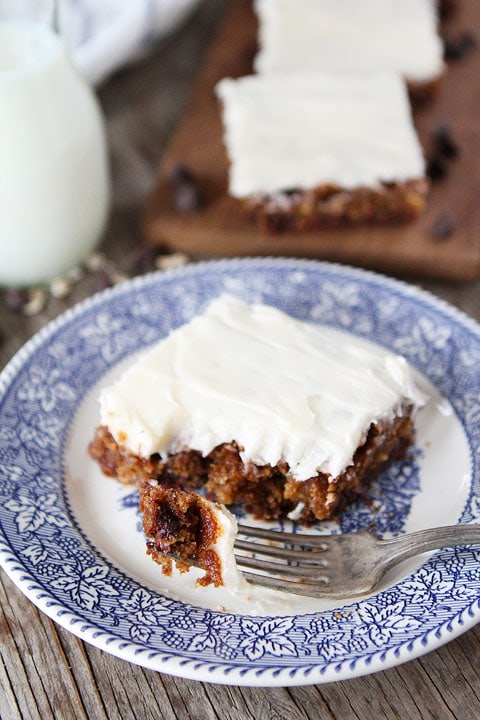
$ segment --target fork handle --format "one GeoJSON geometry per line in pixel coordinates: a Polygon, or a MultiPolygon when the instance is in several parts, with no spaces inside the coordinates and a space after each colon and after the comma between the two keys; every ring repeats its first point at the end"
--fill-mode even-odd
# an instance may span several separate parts
{"type": "Polygon", "coordinates": [[[388,567],[392,566],[401,561],[425,552],[447,547],[452,547],[465,544],[473,544],[480,543],[480,524],[446,526],[422,530],[406,534],[406,535],[380,541],[380,545],[385,552],[384,564],[388,567]]]}

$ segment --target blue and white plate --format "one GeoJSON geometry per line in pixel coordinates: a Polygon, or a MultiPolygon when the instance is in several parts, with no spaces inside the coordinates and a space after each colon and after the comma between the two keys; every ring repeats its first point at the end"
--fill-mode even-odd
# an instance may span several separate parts
{"type": "Polygon", "coordinates": [[[442,524],[474,521],[480,517],[480,329],[474,322],[450,306],[411,286],[367,272],[308,260],[246,259],[209,262],[135,279],[81,303],[42,330],[13,359],[0,376],[0,562],[17,586],[46,614],[76,635],[104,650],[145,667],[187,678],[237,685],[286,686],[335,681],[382,670],[432,650],[474,625],[479,620],[480,548],[464,547],[440,551],[395,569],[375,594],[361,599],[330,602],[252,589],[250,596],[239,598],[225,590],[195,587],[195,574],[165,578],[146,555],[133,492],[102,476],[88,456],[87,447],[98,421],[97,395],[100,387],[114,378],[136,353],[203,310],[209,301],[225,290],[248,300],[274,305],[299,318],[333,325],[391,348],[407,356],[431,398],[418,417],[416,445],[408,462],[398,463],[372,486],[372,504],[357,504],[341,517],[339,525],[322,525],[311,532],[336,532],[372,525],[386,535],[442,524]]]}

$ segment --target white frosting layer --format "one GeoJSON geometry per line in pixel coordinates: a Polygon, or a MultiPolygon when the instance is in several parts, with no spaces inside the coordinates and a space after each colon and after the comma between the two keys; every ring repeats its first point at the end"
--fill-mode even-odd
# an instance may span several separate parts
{"type": "Polygon", "coordinates": [[[438,34],[436,0],[256,0],[256,9],[259,19],[259,37],[260,51],[255,62],[255,70],[264,73],[278,72],[351,71],[366,72],[380,70],[397,71],[411,81],[424,82],[440,77],[444,70],[442,42],[438,34]]]}
{"type": "Polygon", "coordinates": [[[399,182],[424,177],[425,161],[412,119],[409,99],[403,79],[395,73],[351,74],[288,75],[254,75],[236,79],[225,78],[217,86],[217,93],[223,104],[224,140],[230,162],[230,195],[241,198],[257,194],[268,194],[296,188],[307,189],[327,183],[348,189],[379,186],[382,182],[399,182]]]}
{"type": "Polygon", "coordinates": [[[248,583],[238,568],[236,562],[234,549],[234,545],[237,534],[237,521],[235,517],[224,505],[205,500],[210,509],[215,515],[217,521],[221,528],[221,530],[215,542],[211,546],[217,555],[220,562],[223,584],[231,592],[246,590],[248,586],[248,583]]]}
{"type": "Polygon", "coordinates": [[[207,454],[218,444],[235,440],[243,447],[242,458],[260,464],[277,464],[281,459],[288,461],[293,477],[302,481],[323,470],[335,477],[351,463],[354,451],[363,442],[370,423],[396,415],[404,402],[422,405],[424,398],[413,379],[411,370],[405,359],[377,346],[335,329],[299,321],[272,307],[259,304],[250,305],[229,295],[221,295],[204,312],[147,351],[112,385],[103,390],[100,397],[101,423],[109,428],[114,437],[134,453],[144,456],[159,452],[162,457],[188,447],[207,454]]]}

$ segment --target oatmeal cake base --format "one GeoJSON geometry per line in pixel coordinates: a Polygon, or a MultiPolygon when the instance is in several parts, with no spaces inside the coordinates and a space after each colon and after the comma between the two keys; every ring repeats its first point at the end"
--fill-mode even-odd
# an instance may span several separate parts
{"type": "Polygon", "coordinates": [[[280,462],[276,465],[258,465],[243,461],[240,455],[241,448],[234,441],[216,446],[205,458],[195,449],[187,449],[162,460],[156,455],[146,458],[135,456],[116,442],[105,426],[98,427],[89,448],[90,455],[98,464],[103,473],[123,483],[137,485],[142,489],[151,485],[167,488],[188,489],[203,487],[208,498],[228,506],[239,503],[257,519],[270,520],[284,518],[293,513],[295,521],[308,525],[317,521],[333,518],[340,509],[357,497],[363,495],[370,484],[391,462],[405,457],[414,435],[411,407],[407,408],[402,415],[389,422],[371,425],[365,441],[356,451],[351,465],[335,479],[323,472],[307,480],[297,481],[289,474],[288,463],[280,462]]]}
{"type": "Polygon", "coordinates": [[[223,531],[209,503],[198,494],[170,488],[160,485],[153,486],[147,483],[140,489],[140,510],[143,514],[143,529],[147,539],[147,554],[162,567],[162,573],[171,576],[174,562],[179,572],[188,572],[192,564],[205,570],[205,575],[198,579],[197,584],[204,586],[212,584],[217,587],[223,584],[221,560],[213,546],[223,531]],[[173,560],[169,555],[175,556],[173,560]]]}
{"type": "Polygon", "coordinates": [[[429,187],[428,181],[424,178],[403,183],[384,184],[377,189],[363,188],[348,190],[329,185],[320,186],[308,191],[295,190],[270,196],[260,196],[238,201],[242,206],[247,217],[263,231],[271,233],[309,231],[331,227],[343,227],[370,223],[374,224],[408,222],[419,216],[426,206],[429,187]]]}

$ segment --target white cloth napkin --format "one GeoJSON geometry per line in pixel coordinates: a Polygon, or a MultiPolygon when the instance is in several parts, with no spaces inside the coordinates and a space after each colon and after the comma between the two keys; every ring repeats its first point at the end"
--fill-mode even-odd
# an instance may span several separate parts
{"type": "Polygon", "coordinates": [[[201,0],[58,0],[58,20],[60,31],[68,46],[74,63],[91,84],[98,85],[118,68],[132,60],[145,54],[156,39],[165,36],[177,27],[201,0]]]}

